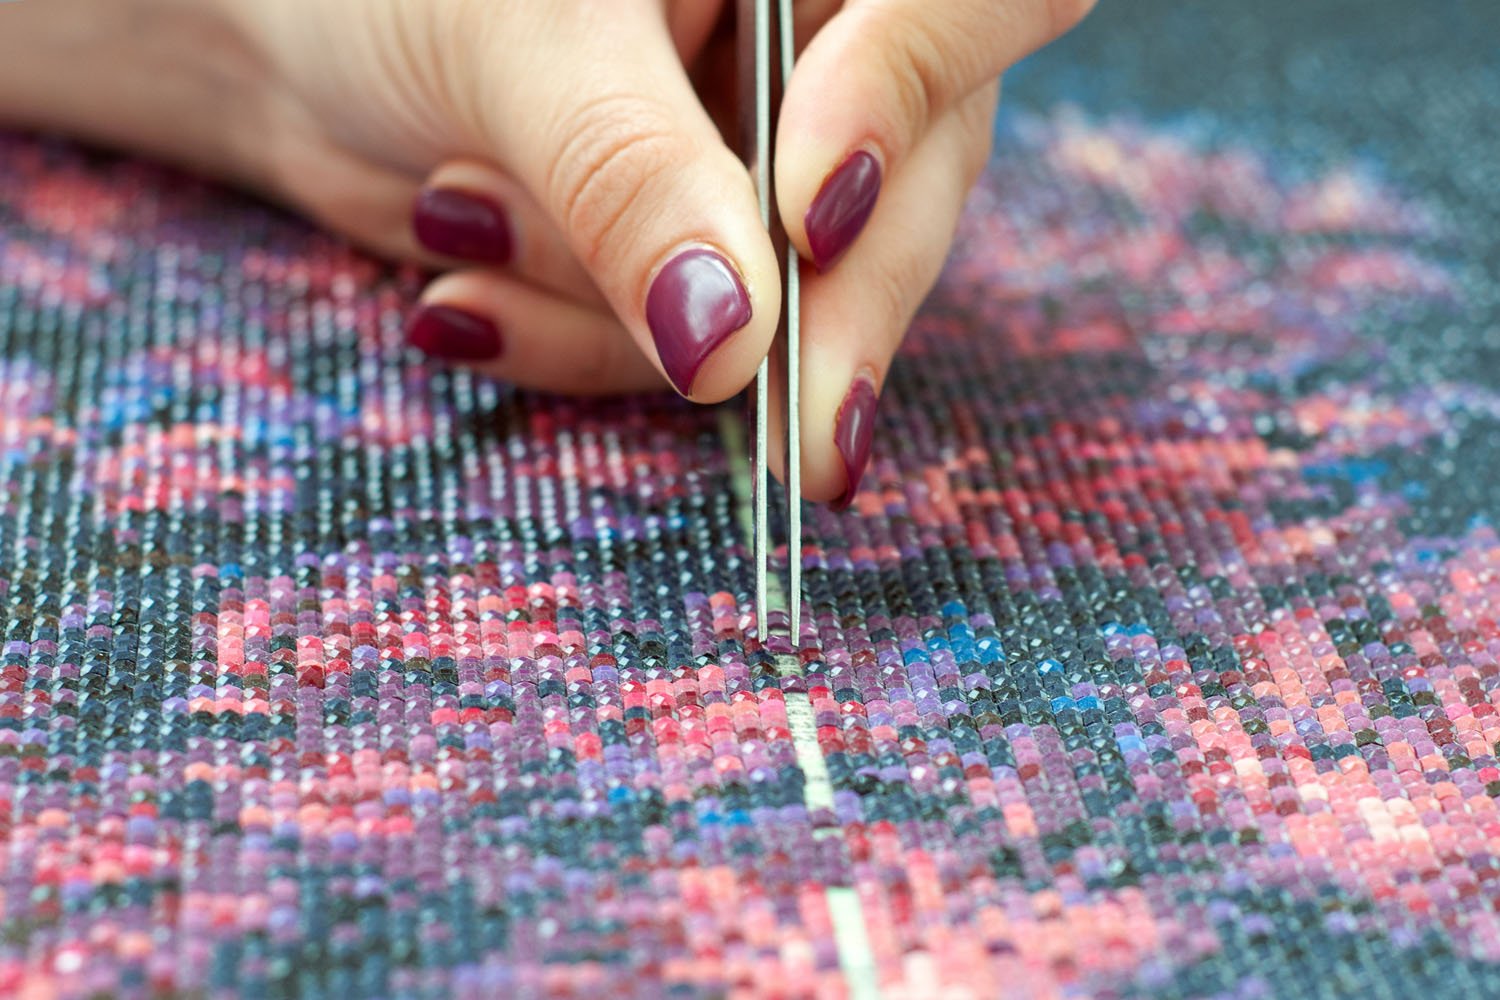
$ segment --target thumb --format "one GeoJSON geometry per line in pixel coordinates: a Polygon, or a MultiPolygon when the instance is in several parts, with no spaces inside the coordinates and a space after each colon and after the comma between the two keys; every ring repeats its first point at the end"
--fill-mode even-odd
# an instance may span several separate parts
{"type": "Polygon", "coordinates": [[[492,53],[477,81],[476,117],[492,151],[501,149],[506,168],[531,190],[638,344],[683,395],[705,403],[728,398],[751,380],[774,335],[781,296],[776,254],[763,225],[749,171],[725,143],[699,101],[680,60],[661,6],[650,0],[623,0],[608,4],[573,2],[563,18],[552,4],[484,7],[538,20],[525,34],[526,52],[492,53]]]}

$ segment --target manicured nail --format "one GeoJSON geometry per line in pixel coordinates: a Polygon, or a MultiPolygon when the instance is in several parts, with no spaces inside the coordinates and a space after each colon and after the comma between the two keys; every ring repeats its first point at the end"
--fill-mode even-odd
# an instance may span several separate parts
{"type": "Polygon", "coordinates": [[[874,156],[864,150],[853,154],[827,178],[804,217],[804,226],[815,264],[820,271],[829,268],[848,248],[864,227],[873,211],[881,186],[881,166],[874,156]]]}
{"type": "Polygon", "coordinates": [[[846,487],[844,492],[832,505],[835,510],[849,506],[856,494],[870,455],[878,397],[872,380],[867,376],[861,375],[855,379],[836,416],[834,443],[841,457],[846,475],[846,487]]]}
{"type": "Polygon", "coordinates": [[[749,297],[736,271],[722,255],[708,249],[696,248],[679,253],[660,270],[648,292],[646,304],[647,322],[665,372],[679,392],[687,396],[704,361],[726,338],[749,323],[752,313],[749,297]]]}
{"type": "Polygon", "coordinates": [[[430,251],[447,256],[468,260],[502,264],[512,260],[514,241],[508,218],[503,208],[488,198],[469,192],[446,188],[426,188],[417,196],[413,211],[413,224],[417,240],[430,251]]]}
{"type": "Polygon", "coordinates": [[[411,344],[429,355],[448,360],[469,362],[493,360],[502,354],[503,343],[499,330],[490,320],[467,311],[444,305],[420,306],[409,318],[406,329],[407,339],[411,344]]]}

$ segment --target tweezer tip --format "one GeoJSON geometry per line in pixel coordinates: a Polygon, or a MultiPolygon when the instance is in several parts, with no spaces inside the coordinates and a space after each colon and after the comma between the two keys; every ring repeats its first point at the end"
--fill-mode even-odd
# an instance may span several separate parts
{"type": "MultiPolygon", "coordinates": [[[[789,247],[786,261],[787,307],[787,441],[788,543],[787,548],[788,586],[782,595],[789,605],[790,648],[801,648],[801,585],[802,533],[800,495],[800,378],[798,257],[795,249],[789,247]]],[[[774,213],[774,192],[771,185],[769,155],[771,107],[771,72],[770,31],[773,19],[778,20],[777,36],[783,88],[789,82],[795,57],[791,0],[755,0],[756,129],[756,179],[763,221],[769,229],[774,213]]],[[[757,639],[764,646],[770,642],[767,602],[770,543],[769,533],[767,456],[770,358],[764,359],[756,376],[756,439],[754,479],[755,488],[754,509],[757,639]]]]}

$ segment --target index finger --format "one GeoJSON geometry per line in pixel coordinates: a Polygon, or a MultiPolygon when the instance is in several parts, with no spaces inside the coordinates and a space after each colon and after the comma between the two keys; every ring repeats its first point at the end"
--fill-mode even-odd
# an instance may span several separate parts
{"type": "Polygon", "coordinates": [[[798,251],[824,270],[838,260],[867,222],[885,178],[892,176],[934,123],[967,96],[995,79],[1010,65],[1074,26],[1092,6],[1091,0],[852,0],[810,42],[801,56],[782,104],[775,161],[777,189],[783,223],[798,251]]]}

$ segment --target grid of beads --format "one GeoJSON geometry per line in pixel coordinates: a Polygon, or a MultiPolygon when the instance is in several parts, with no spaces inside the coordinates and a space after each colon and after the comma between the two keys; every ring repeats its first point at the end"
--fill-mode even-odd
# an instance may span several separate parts
{"type": "Polygon", "coordinates": [[[945,284],[921,318],[883,396],[875,459],[850,517],[816,514],[806,560],[811,619],[799,646],[863,914],[889,996],[1340,995],[1350,988],[1487,994],[1500,989],[1500,807],[1500,540],[1487,524],[1496,498],[1458,472],[1466,455],[1491,454],[1500,392],[1387,364],[1381,326],[1454,315],[1457,287],[1440,261],[1450,241],[1429,212],[1367,176],[1341,170],[1296,183],[1247,150],[1067,113],[1022,124],[1011,139],[1030,153],[1007,161],[968,219],[945,284]]]}
{"type": "MultiPolygon", "coordinates": [[[[1354,984],[1378,994],[1500,991],[1495,908],[1499,542],[1483,522],[1495,499],[1462,470],[1482,458],[1500,403],[1479,383],[1385,365],[1375,327],[1441,316],[1458,296],[1432,213],[1357,171],[1290,179],[1250,149],[1062,114],[1024,123],[968,218],[951,268],[886,388],[875,463],[852,512],[815,514],[806,559],[809,623],[789,672],[748,636],[744,546],[716,416],[664,398],[591,405],[527,395],[425,365],[400,347],[400,317],[416,286],[265,210],[146,168],[17,138],[0,144],[0,798],[0,991],[46,995],[843,996],[827,886],[852,886],[889,996],[1289,994],[1354,984]],[[832,806],[812,809],[787,705],[807,694],[832,806]]],[[[1466,349],[1462,327],[1434,350],[1466,349]]]]}
{"type": "Polygon", "coordinates": [[[0,992],[45,995],[429,996],[722,994],[837,996],[842,987],[820,886],[841,878],[828,846],[813,842],[777,672],[745,639],[744,556],[715,414],[666,398],[589,405],[531,397],[428,366],[401,345],[400,322],[416,286],[285,217],[144,166],[89,159],[68,148],[9,138],[0,149],[0,399],[0,835],[0,992]]]}

